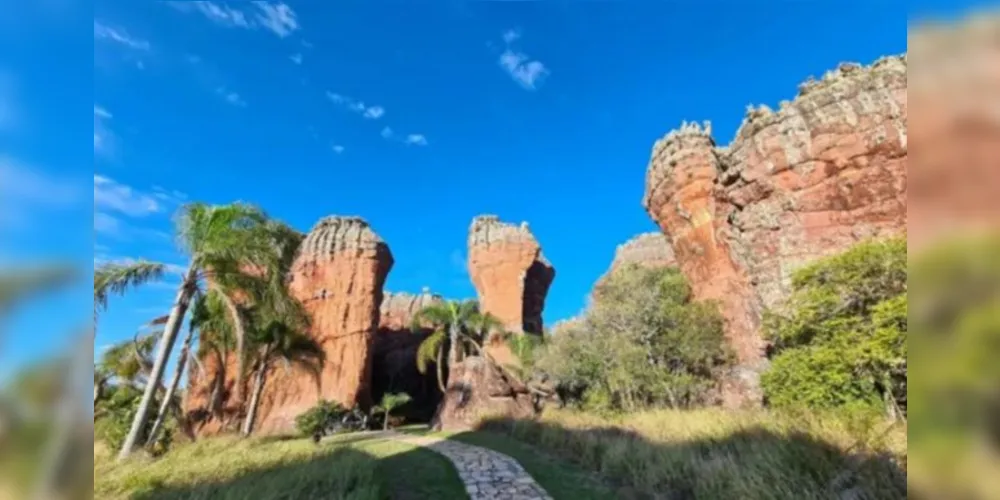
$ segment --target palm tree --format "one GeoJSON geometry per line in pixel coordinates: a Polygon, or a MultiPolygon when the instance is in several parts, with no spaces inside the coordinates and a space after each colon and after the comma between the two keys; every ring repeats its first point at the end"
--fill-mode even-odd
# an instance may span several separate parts
{"type": "Polygon", "coordinates": [[[6,313],[13,305],[35,294],[49,291],[72,282],[78,275],[77,269],[68,265],[60,264],[54,264],[29,270],[6,270],[0,271],[0,314],[6,313]]]}
{"type": "MultiPolygon", "coordinates": [[[[204,288],[203,283],[207,282],[209,287],[220,291],[222,296],[230,299],[224,288],[243,284],[243,265],[266,270],[274,265],[275,252],[268,235],[267,215],[255,207],[241,203],[221,206],[213,206],[201,203],[191,203],[182,208],[178,223],[178,237],[189,258],[189,265],[184,273],[160,341],[150,376],[130,429],[118,456],[119,460],[127,458],[134,448],[143,428],[157,388],[161,382],[165,367],[180,329],[182,320],[196,292],[204,288]]],[[[237,327],[237,341],[242,346],[241,327],[237,327]]],[[[234,323],[241,324],[239,314],[233,314],[234,323]]]]}
{"type": "Polygon", "coordinates": [[[420,373],[425,373],[427,362],[435,361],[437,365],[439,390],[445,392],[443,365],[443,352],[448,349],[448,364],[453,365],[469,351],[466,347],[472,347],[475,352],[482,353],[482,344],[500,323],[493,316],[479,312],[478,303],[473,300],[461,301],[452,301],[429,305],[415,314],[412,323],[412,331],[418,331],[426,324],[432,325],[436,330],[420,344],[417,353],[417,367],[420,373]]]}
{"type": "Polygon", "coordinates": [[[314,340],[283,319],[277,318],[265,321],[262,328],[254,328],[254,343],[259,346],[254,386],[242,431],[243,436],[248,436],[252,432],[265,382],[266,375],[274,362],[281,361],[288,370],[293,362],[303,366],[312,372],[318,383],[320,369],[324,361],[324,351],[314,340]]]}
{"type": "Polygon", "coordinates": [[[391,411],[409,402],[411,398],[407,393],[394,393],[392,394],[385,394],[377,407],[380,410],[384,413],[384,424],[383,429],[388,431],[389,425],[389,419],[391,411]]]}
{"type": "Polygon", "coordinates": [[[95,318],[99,312],[107,309],[108,299],[111,294],[118,295],[124,295],[128,290],[149,282],[161,279],[166,270],[166,265],[159,263],[143,260],[131,263],[124,263],[112,262],[101,265],[94,271],[94,312],[95,318]]]}
{"type": "MultiPolygon", "coordinates": [[[[187,334],[182,345],[181,351],[176,362],[175,370],[170,383],[167,387],[158,412],[147,437],[146,446],[152,446],[156,441],[157,435],[165,420],[169,408],[178,406],[174,399],[175,394],[190,354],[190,348],[196,328],[189,321],[189,326],[187,334]]],[[[178,410],[178,414],[182,413],[178,410]]]]}

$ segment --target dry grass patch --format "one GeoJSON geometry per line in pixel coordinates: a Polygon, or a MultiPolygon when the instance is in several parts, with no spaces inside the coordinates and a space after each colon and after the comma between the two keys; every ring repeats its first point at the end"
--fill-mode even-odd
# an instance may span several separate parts
{"type": "Polygon", "coordinates": [[[481,429],[501,433],[541,448],[603,475],[619,484],[629,498],[724,498],[823,499],[853,494],[861,498],[906,498],[906,428],[828,417],[779,415],[763,412],[728,412],[720,410],[674,411],[663,410],[608,417],[572,411],[549,411],[538,421],[486,420],[481,429]]]}

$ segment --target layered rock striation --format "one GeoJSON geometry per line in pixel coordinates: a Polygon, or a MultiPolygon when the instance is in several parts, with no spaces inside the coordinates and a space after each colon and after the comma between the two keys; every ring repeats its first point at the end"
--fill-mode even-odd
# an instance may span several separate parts
{"type": "Polygon", "coordinates": [[[542,312],[549,287],[555,276],[555,270],[543,255],[540,246],[528,227],[527,222],[517,225],[501,222],[496,216],[485,215],[473,218],[468,237],[468,266],[470,275],[477,292],[481,310],[497,317],[508,331],[539,334],[543,332],[542,312]]]}
{"type": "Polygon", "coordinates": [[[760,400],[756,377],[765,365],[765,343],[760,333],[762,311],[779,306],[789,292],[791,273],[816,258],[840,252],[862,240],[901,233],[906,226],[907,88],[905,57],[887,57],[869,66],[843,64],[822,78],[801,84],[797,98],[774,111],[764,107],[750,108],[733,141],[726,147],[717,147],[709,125],[685,124],[655,143],[648,169],[643,205],[671,243],[678,266],[688,278],[698,299],[717,300],[727,321],[727,336],[741,363],[723,397],[729,406],[760,400]]]}
{"type": "Polygon", "coordinates": [[[383,284],[393,264],[393,258],[387,245],[370,227],[366,221],[358,217],[331,216],[321,219],[306,236],[293,263],[288,287],[291,295],[302,303],[311,320],[309,334],[323,350],[325,360],[318,373],[294,365],[288,370],[274,369],[268,379],[262,396],[258,432],[267,434],[292,430],[296,416],[315,405],[320,400],[336,401],[347,407],[358,405],[365,409],[372,404],[371,389],[372,362],[383,296],[383,284]]]}

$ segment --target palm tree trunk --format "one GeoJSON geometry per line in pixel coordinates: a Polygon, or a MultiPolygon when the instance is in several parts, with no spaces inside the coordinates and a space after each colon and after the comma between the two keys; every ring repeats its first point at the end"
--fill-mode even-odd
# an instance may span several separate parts
{"type": "Polygon", "coordinates": [[[390,412],[388,407],[385,408],[384,423],[383,430],[388,432],[389,426],[389,416],[390,412]]]}
{"type": "Polygon", "coordinates": [[[448,360],[449,362],[449,366],[452,366],[458,362],[459,348],[459,337],[458,326],[453,322],[449,327],[449,339],[450,343],[448,360]]]}
{"type": "Polygon", "coordinates": [[[118,461],[123,460],[129,456],[133,450],[145,425],[150,406],[156,391],[160,385],[165,367],[180,329],[183,318],[188,308],[195,289],[197,276],[197,268],[193,264],[186,273],[172,307],[162,336],[158,344],[157,355],[148,381],[128,434],[118,455],[118,461]]]}
{"type": "Polygon", "coordinates": [[[259,364],[258,371],[255,382],[255,386],[251,397],[250,404],[242,431],[243,436],[249,436],[253,429],[260,400],[261,395],[265,384],[265,379],[270,353],[270,347],[268,346],[263,350],[261,361],[259,364]]]}
{"type": "Polygon", "coordinates": [[[146,446],[151,446],[155,441],[157,435],[164,422],[168,411],[172,406],[175,393],[186,365],[194,330],[189,328],[187,335],[184,340],[174,373],[170,384],[167,389],[152,427],[147,438],[146,446]]]}
{"type": "Polygon", "coordinates": [[[236,342],[235,355],[236,353],[236,373],[234,387],[235,395],[234,400],[237,405],[243,404],[244,394],[243,380],[244,376],[245,338],[245,331],[238,307],[233,299],[217,286],[213,286],[221,298],[231,317],[232,324],[236,342]]]}
{"type": "Polygon", "coordinates": [[[439,349],[437,353],[436,364],[437,376],[437,380],[438,386],[442,394],[446,393],[446,389],[444,381],[443,358],[443,349],[439,349]]]}

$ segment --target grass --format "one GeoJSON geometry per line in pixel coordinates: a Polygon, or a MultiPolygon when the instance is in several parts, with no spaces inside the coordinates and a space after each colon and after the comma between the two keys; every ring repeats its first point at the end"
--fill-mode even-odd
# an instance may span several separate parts
{"type": "Polygon", "coordinates": [[[115,463],[111,455],[95,446],[95,498],[120,499],[277,499],[306,498],[356,499],[467,498],[463,485],[447,460],[428,450],[420,449],[405,443],[384,440],[363,433],[325,440],[318,446],[306,439],[241,439],[230,437],[207,439],[191,444],[178,446],[158,459],[137,458],[122,464],[115,463]]]}
{"type": "MultiPolygon", "coordinates": [[[[823,499],[863,492],[862,498],[906,498],[906,428],[897,427],[884,434],[882,425],[811,416],[786,416],[763,412],[728,412],[721,410],[677,411],[654,411],[607,417],[577,412],[549,410],[537,421],[486,420],[479,428],[501,437],[490,438],[487,447],[501,447],[505,437],[533,445],[618,484],[617,498],[722,498],[823,499]]],[[[530,458],[517,455],[527,469],[530,458]]],[[[541,474],[536,466],[532,474],[541,474]]]]}

